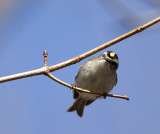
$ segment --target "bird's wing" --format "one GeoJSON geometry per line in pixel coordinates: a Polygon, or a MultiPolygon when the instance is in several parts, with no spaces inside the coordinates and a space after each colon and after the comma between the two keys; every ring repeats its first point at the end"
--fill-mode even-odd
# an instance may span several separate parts
{"type": "Polygon", "coordinates": [[[74,91],[73,96],[74,99],[77,99],[79,95],[78,91],[74,91]]]}
{"type": "Polygon", "coordinates": [[[115,85],[116,85],[118,80],[117,75],[116,73],[116,78],[114,86],[115,85]]]}

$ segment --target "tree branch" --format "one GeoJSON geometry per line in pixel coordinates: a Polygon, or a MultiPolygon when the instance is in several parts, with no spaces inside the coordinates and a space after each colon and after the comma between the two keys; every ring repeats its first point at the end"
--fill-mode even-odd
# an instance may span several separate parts
{"type": "Polygon", "coordinates": [[[117,43],[133,35],[143,31],[144,30],[149,27],[155,24],[156,23],[160,22],[160,17],[157,17],[157,18],[141,26],[140,26],[137,28],[131,31],[116,38],[110,41],[95,48],[79,56],[73,58],[64,62],[48,67],[48,68],[51,72],[65,67],[76,63],[79,62],[84,59],[104,49],[117,43]]]}
{"type": "Polygon", "coordinates": [[[6,82],[19,79],[33,76],[37,75],[46,74],[44,73],[48,70],[47,67],[42,67],[42,68],[34,70],[21,73],[8,76],[2,77],[0,79],[0,83],[6,82]]]}
{"type": "Polygon", "coordinates": [[[77,91],[82,92],[99,95],[99,96],[103,96],[105,98],[106,96],[120,98],[124,99],[129,100],[129,98],[130,97],[121,95],[105,94],[100,94],[94,93],[88,90],[76,87],[62,81],[53,76],[50,72],[60,69],[65,67],[76,63],[84,59],[85,58],[90,56],[106,48],[123,40],[135,34],[140,32],[156,23],[160,21],[160,17],[157,18],[133,30],[125,34],[110,41],[102,45],[87,52],[79,56],[73,58],[64,62],[51,66],[48,67],[47,64],[47,58],[48,54],[46,50],[45,50],[43,54],[44,58],[44,65],[42,68],[26,72],[13,75],[2,77],[0,79],[0,83],[6,82],[9,81],[23,78],[27,77],[36,76],[34,75],[39,75],[43,74],[47,76],[53,80],[65,86],[77,91]]]}
{"type": "Polygon", "coordinates": [[[92,92],[88,90],[77,87],[75,86],[77,85],[74,86],[64,82],[60,80],[54,76],[50,73],[46,73],[47,76],[53,80],[59,83],[60,84],[61,84],[71,89],[76,90],[80,92],[89,93],[90,94],[94,94],[99,96],[103,96],[105,98],[107,96],[112,97],[119,98],[127,100],[129,100],[129,97],[125,95],[121,95],[107,94],[100,94],[92,92]]]}
{"type": "MultiPolygon", "coordinates": [[[[45,64],[44,62],[44,67],[43,67],[39,69],[34,70],[26,72],[13,75],[2,77],[0,79],[0,83],[1,83],[13,80],[29,77],[37,75],[46,74],[46,73],[54,71],[65,67],[76,63],[102,50],[106,48],[123,40],[135,34],[140,32],[149,27],[160,21],[160,17],[157,17],[157,18],[137,28],[125,34],[110,41],[102,45],[87,52],[81,55],[68,60],[58,64],[51,66],[47,67],[47,62],[48,61],[44,60],[45,64]]],[[[45,53],[44,55],[46,56],[47,54],[45,53]]]]}

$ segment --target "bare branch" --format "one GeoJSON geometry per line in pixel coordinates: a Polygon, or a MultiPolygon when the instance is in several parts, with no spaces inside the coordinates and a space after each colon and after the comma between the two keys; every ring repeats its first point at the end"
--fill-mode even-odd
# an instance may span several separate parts
{"type": "Polygon", "coordinates": [[[107,96],[112,97],[119,98],[127,100],[129,100],[129,97],[125,95],[119,95],[107,94],[103,95],[105,94],[100,94],[92,92],[88,90],[84,89],[74,86],[71,85],[60,80],[54,76],[50,73],[46,73],[47,76],[53,80],[65,86],[71,88],[69,89],[77,90],[77,91],[86,93],[93,94],[100,96],[103,96],[105,98],[107,96]]]}
{"type": "Polygon", "coordinates": [[[0,83],[1,83],[5,82],[19,79],[33,76],[38,75],[45,74],[46,70],[47,72],[47,67],[42,67],[42,68],[34,70],[21,73],[8,76],[2,77],[0,79],[0,83]]]}
{"type": "Polygon", "coordinates": [[[111,94],[107,94],[107,96],[112,97],[119,98],[127,100],[129,100],[129,97],[125,95],[117,95],[111,94]]]}
{"type": "MultiPolygon", "coordinates": [[[[156,23],[160,21],[160,17],[157,17],[157,18],[137,28],[127,33],[112,40],[102,45],[87,52],[81,55],[68,60],[58,64],[51,66],[47,67],[47,61],[48,60],[44,59],[44,67],[43,67],[39,69],[34,70],[22,73],[9,76],[1,77],[0,79],[0,83],[6,82],[9,81],[23,78],[28,77],[29,77],[42,74],[46,74],[46,73],[54,71],[65,67],[76,63],[102,50],[123,40],[135,34],[140,32],[156,23]]],[[[44,57],[47,58],[47,53],[44,53],[44,57]]]]}
{"type": "Polygon", "coordinates": [[[46,50],[43,52],[44,60],[44,67],[47,67],[47,60],[48,52],[46,50]]]}
{"type": "Polygon", "coordinates": [[[60,80],[54,76],[50,73],[46,73],[47,76],[53,80],[71,89],[74,89],[81,92],[92,93],[88,90],[84,90],[86,89],[79,88],[75,86],[73,86],[60,80]]]}
{"type": "Polygon", "coordinates": [[[140,26],[137,28],[129,32],[114,39],[100,46],[98,46],[98,47],[91,50],[79,56],[73,58],[64,62],[48,67],[48,68],[50,71],[51,72],[65,67],[76,63],[79,62],[84,59],[104,49],[117,43],[133,35],[142,31],[156,23],[158,23],[160,21],[160,17],[159,17],[155,19],[141,26],[140,26]]]}

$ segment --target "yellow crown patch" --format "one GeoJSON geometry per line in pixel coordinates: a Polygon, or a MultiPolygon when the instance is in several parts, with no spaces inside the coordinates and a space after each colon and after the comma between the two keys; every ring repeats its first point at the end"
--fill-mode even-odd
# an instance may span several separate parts
{"type": "Polygon", "coordinates": [[[114,57],[115,55],[114,51],[113,53],[112,51],[110,54],[111,57],[114,57]]]}

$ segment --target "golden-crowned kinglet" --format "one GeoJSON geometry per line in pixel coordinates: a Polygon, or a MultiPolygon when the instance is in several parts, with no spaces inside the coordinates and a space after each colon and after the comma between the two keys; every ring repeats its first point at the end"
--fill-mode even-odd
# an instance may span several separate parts
{"type": "MultiPolygon", "coordinates": [[[[75,82],[76,86],[81,88],[86,89],[94,93],[101,94],[105,94],[109,93],[116,84],[117,82],[117,76],[116,71],[118,67],[119,64],[118,57],[114,52],[108,51],[97,57],[91,59],[86,62],[80,67],[77,75],[75,78],[75,82]]],[[[81,117],[83,116],[84,107],[87,106],[93,102],[99,97],[98,95],[81,92],[75,91],[73,96],[75,100],[76,99],[72,106],[66,111],[71,112],[76,110],[78,115],[81,117]]]]}

